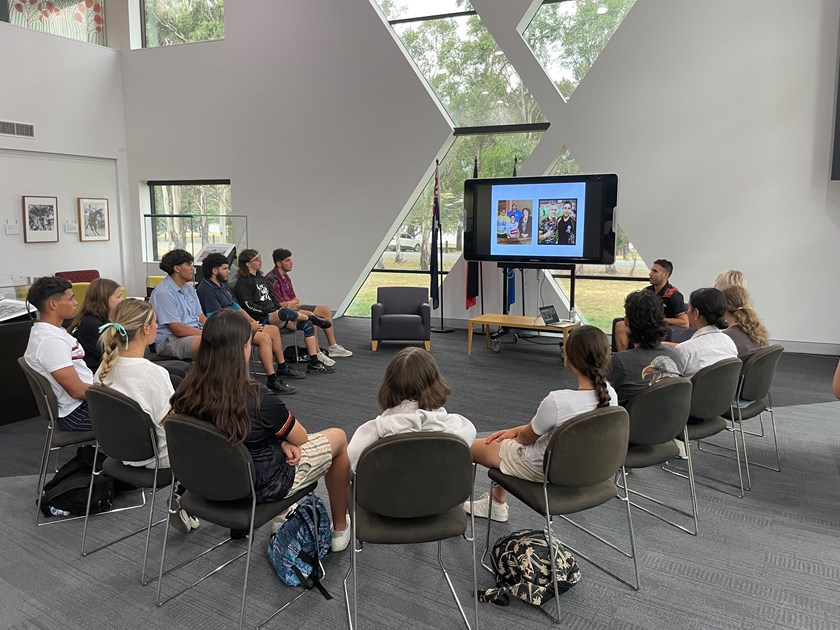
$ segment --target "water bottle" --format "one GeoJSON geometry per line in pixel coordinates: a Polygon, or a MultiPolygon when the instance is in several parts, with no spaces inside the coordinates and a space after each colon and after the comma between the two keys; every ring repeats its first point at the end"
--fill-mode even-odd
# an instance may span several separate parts
{"type": "Polygon", "coordinates": [[[574,322],[576,317],[574,306],[569,309],[569,318],[568,316],[569,321],[574,322]]]}
{"type": "Polygon", "coordinates": [[[66,517],[70,516],[70,512],[63,510],[57,508],[53,506],[49,506],[50,515],[58,517],[66,517]]]}

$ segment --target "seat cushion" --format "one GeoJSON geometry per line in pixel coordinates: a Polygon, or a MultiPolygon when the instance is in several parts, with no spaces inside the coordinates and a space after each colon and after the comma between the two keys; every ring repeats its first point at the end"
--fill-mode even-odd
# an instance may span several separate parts
{"type": "Polygon", "coordinates": [[[714,418],[697,421],[700,419],[694,418],[689,418],[687,427],[688,433],[689,440],[701,439],[712,436],[726,429],[727,423],[723,417],[718,416],[714,418]]]}
{"type": "Polygon", "coordinates": [[[369,512],[357,507],[356,512],[356,519],[357,537],[360,541],[378,544],[404,544],[430,542],[441,540],[461,535],[466,531],[467,518],[461,504],[439,515],[415,518],[395,518],[385,517],[369,512]]]}
{"type": "MultiPolygon", "coordinates": [[[[194,494],[187,490],[180,499],[180,506],[190,514],[201,519],[205,519],[226,528],[244,530],[249,530],[252,503],[250,498],[234,501],[210,501],[194,494]]],[[[295,494],[280,501],[256,505],[254,524],[255,529],[263,525],[283,511],[293,503],[299,500],[314,490],[317,484],[313,483],[305,487],[295,494]]]]}
{"type": "Polygon", "coordinates": [[[64,431],[56,428],[53,432],[52,437],[52,447],[57,448],[80,444],[94,441],[94,435],[93,431],[64,431]]]}
{"type": "MultiPolygon", "coordinates": [[[[139,488],[152,488],[154,484],[154,469],[142,467],[126,465],[122,462],[113,458],[107,457],[103,464],[103,470],[109,475],[114,478],[139,488]]],[[[157,479],[157,487],[162,488],[168,486],[172,480],[171,470],[168,468],[162,468],[158,470],[157,479]]]]}
{"type": "Polygon", "coordinates": [[[638,445],[630,446],[625,460],[625,468],[640,468],[658,465],[676,457],[679,453],[679,449],[673,440],[665,443],[653,445],[638,445]]]}
{"type": "MultiPolygon", "coordinates": [[[[757,416],[767,409],[768,405],[768,401],[766,398],[758,401],[754,401],[747,406],[740,409],[740,416],[741,420],[747,420],[757,416]]],[[[726,419],[732,419],[732,411],[731,409],[722,415],[726,419]]],[[[737,419],[738,415],[736,412],[735,416],[737,419]]]]}
{"type": "Polygon", "coordinates": [[[393,314],[391,315],[382,315],[379,320],[378,338],[381,340],[422,340],[430,338],[423,326],[423,321],[420,315],[402,314],[393,314]]]}
{"type": "MultiPolygon", "coordinates": [[[[612,480],[606,480],[591,486],[581,487],[572,487],[548,486],[549,509],[551,514],[557,514],[561,515],[570,514],[601,505],[617,495],[617,488],[612,480]]],[[[488,475],[495,482],[515,496],[533,510],[544,515],[545,509],[542,482],[533,482],[506,475],[495,469],[490,469],[488,475]]]]}

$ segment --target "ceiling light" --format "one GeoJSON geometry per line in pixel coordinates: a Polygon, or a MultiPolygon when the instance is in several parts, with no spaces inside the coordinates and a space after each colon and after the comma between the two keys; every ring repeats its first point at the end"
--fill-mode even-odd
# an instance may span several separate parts
{"type": "Polygon", "coordinates": [[[605,4],[600,4],[596,9],[596,13],[599,15],[603,15],[607,13],[609,9],[608,8],[605,4]]]}

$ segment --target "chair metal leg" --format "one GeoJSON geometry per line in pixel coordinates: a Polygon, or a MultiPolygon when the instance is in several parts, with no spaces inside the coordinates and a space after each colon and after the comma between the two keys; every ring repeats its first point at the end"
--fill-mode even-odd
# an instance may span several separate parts
{"type": "Polygon", "coordinates": [[[561,620],[561,613],[559,601],[559,585],[557,579],[557,568],[554,553],[555,542],[552,527],[552,522],[547,491],[547,482],[545,479],[543,483],[546,523],[546,531],[548,536],[549,554],[551,562],[552,580],[553,581],[556,616],[552,619],[555,624],[559,624],[561,620]]]}
{"type": "Polygon", "coordinates": [[[51,446],[53,431],[53,424],[49,423],[43,451],[41,464],[39,472],[37,498],[36,521],[36,525],[40,525],[41,505],[43,494],[43,488],[46,483],[46,473],[49,457],[51,450],[51,446]]]}
{"type": "Polygon", "coordinates": [[[487,527],[485,544],[485,548],[481,560],[481,566],[485,568],[491,575],[495,575],[494,569],[487,563],[486,559],[490,549],[490,529],[492,521],[493,491],[497,484],[491,481],[489,506],[487,520],[487,527]]]}
{"type": "Polygon", "coordinates": [[[621,468],[621,473],[625,491],[624,497],[619,497],[619,499],[625,502],[627,515],[629,536],[630,536],[631,554],[633,560],[636,583],[635,590],[639,591],[640,585],[640,579],[635,541],[634,528],[633,528],[630,502],[627,490],[626,471],[623,465],[621,468]]]}
{"type": "Polygon", "coordinates": [[[442,561],[442,541],[438,540],[438,546],[437,561],[442,571],[464,622],[467,630],[472,630],[464,610],[458,597],[449,575],[442,561]]]}
{"type": "MultiPolygon", "coordinates": [[[[473,474],[472,487],[470,499],[470,515],[473,516],[472,512],[473,506],[473,495],[475,486],[475,482],[477,471],[477,464],[473,463],[473,474]]],[[[474,518],[471,518],[471,532],[470,536],[464,535],[465,540],[469,542],[474,541],[475,535],[474,522],[475,524],[474,518]]]]}

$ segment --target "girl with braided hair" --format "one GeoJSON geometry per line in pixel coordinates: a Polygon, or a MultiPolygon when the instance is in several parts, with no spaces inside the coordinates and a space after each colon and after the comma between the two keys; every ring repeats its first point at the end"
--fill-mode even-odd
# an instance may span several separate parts
{"type": "MultiPolygon", "coordinates": [[[[169,373],[166,369],[144,358],[145,348],[155,340],[158,328],[155,310],[150,303],[135,299],[128,299],[117,304],[108,322],[100,326],[100,345],[103,351],[101,364],[94,376],[94,382],[113,389],[131,398],[148,414],[155,426],[160,468],[170,468],[164,428],[160,425],[170,412],[170,398],[175,394],[169,373]]],[[[199,527],[200,522],[180,508],[179,500],[183,489],[179,488],[175,495],[170,513],[170,524],[185,534],[199,527]]],[[[143,461],[124,461],[126,465],[154,468],[154,459],[143,461]]]]}
{"type": "MultiPolygon", "coordinates": [[[[147,345],[154,341],[157,330],[157,317],[150,303],[135,299],[128,299],[119,303],[113,311],[110,321],[100,326],[100,343],[103,350],[102,361],[94,376],[94,382],[110,387],[136,401],[150,417],[155,425],[161,467],[168,468],[169,464],[165,435],[161,422],[168,414],[170,409],[170,399],[174,391],[168,372],[163,368],[145,359],[144,354],[147,345]]],[[[154,468],[154,460],[141,462],[124,462],[129,465],[154,468]]]]}
{"type": "Polygon", "coordinates": [[[731,338],[735,344],[740,359],[759,348],[767,345],[769,337],[768,332],[752,305],[749,294],[744,287],[729,284],[721,289],[726,302],[726,310],[724,318],[728,326],[723,332],[731,338]]]}
{"type": "MultiPolygon", "coordinates": [[[[536,482],[543,482],[543,461],[546,448],[554,429],[578,415],[598,408],[617,405],[617,395],[606,379],[610,358],[609,344],[606,335],[599,329],[592,326],[581,326],[570,334],[566,347],[566,351],[572,371],[577,380],[577,389],[551,391],[541,402],[532,420],[524,425],[491,433],[488,437],[475,440],[471,448],[473,461],[486,467],[499,469],[505,474],[536,482]]],[[[474,502],[473,510],[476,517],[487,518],[492,499],[492,517],[494,521],[506,522],[509,515],[505,490],[498,486],[493,486],[492,498],[489,493],[474,502]]],[[[470,506],[468,500],[463,506],[468,513],[470,506]]]]}

